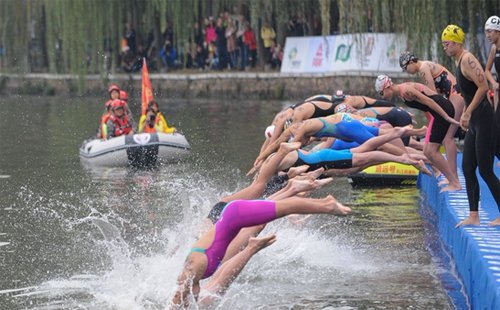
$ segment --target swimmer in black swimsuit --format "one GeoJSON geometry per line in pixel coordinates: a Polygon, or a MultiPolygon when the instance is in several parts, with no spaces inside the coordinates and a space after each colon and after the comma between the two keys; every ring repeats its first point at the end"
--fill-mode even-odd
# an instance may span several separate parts
{"type": "Polygon", "coordinates": [[[424,148],[424,155],[445,175],[450,184],[441,189],[441,192],[448,191],[456,191],[462,188],[458,178],[457,174],[453,172],[447,161],[439,151],[440,146],[448,131],[450,124],[459,124],[454,118],[454,108],[452,103],[426,86],[419,83],[413,83],[393,84],[391,79],[385,75],[379,75],[375,83],[375,89],[384,98],[390,99],[395,95],[399,93],[406,105],[432,114],[433,118],[429,125],[429,129],[426,138],[426,142],[424,148]]]}
{"type": "MultiPolygon", "coordinates": [[[[419,60],[412,52],[406,52],[400,56],[400,65],[403,70],[412,75],[418,73],[424,85],[428,86],[432,90],[437,92],[452,102],[455,110],[454,120],[459,121],[465,105],[464,99],[458,91],[456,80],[452,73],[446,68],[440,64],[432,61],[427,61],[419,60]]],[[[457,174],[457,164],[456,160],[457,154],[457,147],[454,138],[459,127],[458,125],[451,125],[443,141],[443,145],[445,149],[448,161],[453,172],[457,174]]],[[[438,185],[446,184],[448,180],[443,180],[438,185]]]]}
{"type": "MultiPolygon", "coordinates": [[[[464,142],[464,146],[462,168],[465,179],[470,211],[469,217],[458,223],[456,227],[464,225],[481,225],[478,211],[480,190],[476,169],[479,168],[479,173],[486,183],[500,211],[500,182],[493,170],[493,163],[498,141],[498,127],[492,106],[485,97],[488,87],[486,76],[479,61],[471,53],[464,49],[463,43],[465,35],[462,29],[455,25],[448,25],[442,33],[442,45],[447,55],[455,58],[457,69],[456,74],[458,83],[465,101],[466,108],[461,118],[461,127],[467,131],[464,142]]],[[[488,224],[491,225],[500,225],[500,217],[488,224]]]]}
{"type": "Polygon", "coordinates": [[[488,18],[488,19],[484,27],[487,39],[492,44],[486,65],[485,69],[485,73],[488,80],[491,84],[493,88],[494,94],[494,108],[498,116],[498,102],[500,91],[498,78],[499,80],[500,68],[500,27],[499,20],[500,22],[500,17],[496,16],[492,16],[488,18]],[[491,70],[494,65],[496,72],[496,79],[493,75],[491,70]]]}

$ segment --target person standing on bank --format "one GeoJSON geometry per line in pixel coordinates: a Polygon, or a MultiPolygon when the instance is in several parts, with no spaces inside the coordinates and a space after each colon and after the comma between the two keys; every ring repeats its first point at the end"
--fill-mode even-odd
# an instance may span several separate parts
{"type": "MultiPolygon", "coordinates": [[[[465,106],[464,99],[457,89],[456,80],[452,73],[445,67],[438,63],[431,61],[420,60],[412,53],[408,51],[400,56],[400,65],[403,71],[413,75],[418,73],[424,85],[441,94],[453,104],[455,111],[454,119],[459,121],[465,106]]],[[[458,178],[457,169],[457,147],[454,138],[459,125],[452,124],[442,142],[447,156],[447,160],[453,172],[458,178]]],[[[447,184],[448,180],[443,180],[438,185],[447,184]]]]}
{"type": "MultiPolygon", "coordinates": [[[[498,110],[499,88],[498,76],[500,73],[500,17],[496,16],[491,16],[487,21],[485,25],[485,31],[488,41],[492,44],[486,65],[485,72],[487,78],[493,87],[494,95],[494,105],[495,113],[498,114],[499,108],[498,110]],[[496,72],[496,79],[492,74],[491,70],[494,65],[496,72]]],[[[499,119],[497,114],[497,120],[499,119]]]]}
{"type": "MultiPolygon", "coordinates": [[[[458,223],[456,227],[464,225],[481,225],[478,211],[480,188],[475,168],[479,168],[479,173],[486,183],[497,205],[500,206],[500,182],[494,173],[493,162],[498,141],[498,125],[495,119],[493,108],[486,98],[488,87],[486,75],[479,62],[474,55],[466,50],[463,45],[465,35],[462,29],[455,25],[447,25],[442,34],[442,45],[447,55],[454,57],[457,66],[456,73],[457,81],[465,101],[465,108],[460,121],[462,129],[467,130],[464,142],[464,146],[462,168],[465,179],[470,211],[469,217],[458,223]]],[[[488,224],[489,225],[500,225],[500,217],[488,224]]]]}
{"type": "Polygon", "coordinates": [[[455,112],[453,105],[451,102],[428,87],[422,84],[409,82],[400,84],[393,84],[391,79],[385,75],[379,75],[375,83],[375,90],[385,99],[392,99],[393,96],[399,94],[407,106],[418,109],[424,112],[429,112],[432,116],[425,140],[424,149],[424,154],[438,170],[442,172],[450,183],[439,192],[462,190],[457,174],[453,172],[447,161],[439,151],[439,149],[449,130],[450,124],[460,125],[453,117],[455,112]]]}

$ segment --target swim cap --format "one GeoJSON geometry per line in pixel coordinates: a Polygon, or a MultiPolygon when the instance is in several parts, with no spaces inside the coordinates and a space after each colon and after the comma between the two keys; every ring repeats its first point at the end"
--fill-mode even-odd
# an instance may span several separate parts
{"type": "Polygon", "coordinates": [[[375,90],[379,93],[387,88],[393,84],[391,78],[390,78],[386,75],[379,75],[376,80],[375,85],[375,90]]]}
{"type": "Polygon", "coordinates": [[[408,51],[406,52],[400,56],[399,61],[400,66],[405,72],[407,66],[409,65],[410,61],[417,62],[418,60],[418,59],[412,52],[408,51]]]}
{"type": "Polygon", "coordinates": [[[462,44],[465,38],[465,34],[461,28],[455,25],[449,25],[443,30],[442,35],[442,41],[446,41],[446,40],[455,42],[461,44],[462,44]]]}
{"type": "Polygon", "coordinates": [[[337,112],[335,113],[351,113],[352,111],[351,106],[347,104],[341,104],[337,106],[337,112]]]}
{"type": "Polygon", "coordinates": [[[265,135],[266,139],[270,140],[272,137],[274,133],[275,127],[275,125],[271,125],[267,127],[265,131],[265,135]]]}
{"type": "Polygon", "coordinates": [[[485,30],[491,29],[494,30],[500,31],[500,17],[496,16],[492,16],[490,17],[489,17],[485,24],[485,30]]]}
{"type": "Polygon", "coordinates": [[[336,99],[345,99],[346,97],[346,96],[343,92],[342,90],[336,90],[332,95],[333,98],[336,99]]]}

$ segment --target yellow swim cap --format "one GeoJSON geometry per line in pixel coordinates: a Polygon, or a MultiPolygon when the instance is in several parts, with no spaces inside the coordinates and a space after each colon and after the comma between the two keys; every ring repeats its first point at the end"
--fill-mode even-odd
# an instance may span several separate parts
{"type": "Polygon", "coordinates": [[[462,44],[465,38],[465,34],[461,28],[455,25],[449,25],[443,30],[442,35],[442,41],[446,40],[451,41],[462,44]]]}

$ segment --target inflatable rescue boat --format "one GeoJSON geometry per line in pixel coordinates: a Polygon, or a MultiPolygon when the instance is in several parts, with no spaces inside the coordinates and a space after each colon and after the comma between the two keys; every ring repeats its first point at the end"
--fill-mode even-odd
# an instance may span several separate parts
{"type": "Polygon", "coordinates": [[[357,173],[347,176],[348,181],[353,187],[370,186],[416,186],[419,170],[413,166],[392,162],[371,166],[357,173]]]}
{"type": "Polygon", "coordinates": [[[158,163],[163,164],[176,163],[187,159],[190,153],[190,146],[187,140],[183,134],[179,132],[169,134],[161,133],[144,133],[115,137],[107,140],[92,138],[85,140],[80,147],[79,153],[81,160],[91,165],[113,167],[129,165],[135,167],[153,166],[158,163]]]}

